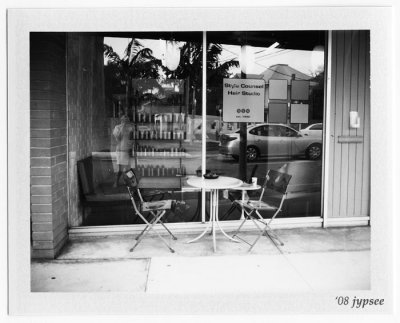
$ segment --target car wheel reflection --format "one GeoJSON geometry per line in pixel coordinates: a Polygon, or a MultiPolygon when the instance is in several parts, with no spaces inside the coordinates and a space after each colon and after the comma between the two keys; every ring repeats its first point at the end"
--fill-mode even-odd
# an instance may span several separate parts
{"type": "Polygon", "coordinates": [[[250,147],[247,147],[246,155],[247,157],[247,161],[249,161],[249,162],[257,160],[259,153],[257,148],[253,146],[248,146],[250,147]]]}
{"type": "Polygon", "coordinates": [[[316,160],[320,158],[322,154],[322,145],[317,143],[313,143],[315,144],[311,144],[307,149],[307,153],[306,151],[307,157],[311,160],[316,160]]]}

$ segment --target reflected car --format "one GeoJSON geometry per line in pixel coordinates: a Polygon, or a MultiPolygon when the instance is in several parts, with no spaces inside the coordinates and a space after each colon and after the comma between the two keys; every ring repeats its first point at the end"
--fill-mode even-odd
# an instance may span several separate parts
{"type": "MultiPolygon", "coordinates": [[[[322,157],[322,139],[315,137],[305,136],[289,126],[281,124],[273,124],[264,123],[247,127],[247,146],[246,153],[248,161],[254,161],[261,157],[305,157],[311,160],[316,160],[322,157]]],[[[239,158],[240,130],[233,133],[220,135],[219,153],[224,155],[233,157],[237,161],[239,158]]]]}
{"type": "Polygon", "coordinates": [[[312,124],[303,129],[302,129],[299,131],[302,135],[307,136],[317,137],[322,138],[323,124],[321,123],[314,123],[316,124],[312,124]]]}

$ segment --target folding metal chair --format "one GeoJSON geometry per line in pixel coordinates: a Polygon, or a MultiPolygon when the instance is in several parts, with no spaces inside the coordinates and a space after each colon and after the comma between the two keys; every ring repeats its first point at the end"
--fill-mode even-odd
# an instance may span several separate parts
{"type": "Polygon", "coordinates": [[[151,230],[153,230],[173,254],[175,252],[165,239],[164,239],[154,227],[158,223],[162,225],[172,238],[174,240],[178,240],[165,225],[162,220],[167,211],[173,210],[176,204],[176,200],[170,200],[144,201],[138,185],[138,181],[135,173],[132,168],[124,173],[124,180],[128,190],[132,204],[136,214],[145,222],[146,226],[142,231],[135,239],[137,240],[134,246],[130,250],[131,253],[142,240],[147,233],[151,230]],[[148,213],[152,217],[150,221],[142,213],[148,213]]]}
{"type": "MultiPolygon", "coordinates": [[[[241,190],[229,190],[228,193],[228,197],[229,199],[232,203],[230,207],[220,218],[220,220],[223,220],[229,217],[230,214],[236,209],[236,205],[233,203],[236,199],[240,199],[242,195],[242,194],[241,190]]],[[[251,184],[252,176],[253,178],[258,167],[258,164],[255,164],[253,168],[247,182],[251,184]]]]}
{"type": "Polygon", "coordinates": [[[287,195],[287,187],[292,176],[288,174],[273,170],[268,170],[264,184],[263,183],[261,194],[257,200],[236,200],[232,203],[241,210],[244,210],[245,216],[243,220],[233,236],[233,238],[237,238],[250,245],[250,249],[248,251],[250,252],[262,235],[267,235],[275,245],[275,240],[279,242],[281,246],[285,245],[273,231],[270,226],[272,222],[281,210],[287,195]],[[245,223],[245,221],[251,219],[254,224],[258,229],[260,233],[252,244],[237,235],[245,223]],[[278,194],[278,199],[274,198],[275,203],[272,201],[268,203],[263,199],[264,193],[267,189],[278,194]],[[264,219],[258,211],[269,211],[274,213],[270,219],[264,219]],[[261,227],[258,223],[262,223],[261,227]]]}

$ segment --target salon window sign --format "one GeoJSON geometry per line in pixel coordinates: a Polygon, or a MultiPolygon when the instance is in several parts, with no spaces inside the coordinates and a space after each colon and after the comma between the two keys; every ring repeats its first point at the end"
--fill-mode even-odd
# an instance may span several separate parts
{"type": "Polygon", "coordinates": [[[264,111],[265,83],[263,79],[223,79],[223,122],[264,122],[264,111]]]}

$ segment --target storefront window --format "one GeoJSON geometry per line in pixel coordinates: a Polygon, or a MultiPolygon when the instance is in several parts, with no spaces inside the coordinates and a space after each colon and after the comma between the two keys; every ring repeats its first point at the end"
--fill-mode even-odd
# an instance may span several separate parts
{"type": "MultiPolygon", "coordinates": [[[[82,225],[141,224],[141,219],[133,212],[122,176],[125,170],[133,168],[140,177],[142,192],[162,191],[165,197],[185,202],[168,217],[167,222],[198,222],[207,219],[207,212],[201,209],[204,193],[185,184],[187,177],[201,175],[207,169],[223,176],[233,176],[247,181],[256,176],[259,185],[263,183],[268,169],[282,170],[293,175],[285,208],[280,217],[321,216],[322,145],[324,114],[324,54],[325,32],[304,31],[258,32],[209,32],[204,34],[207,40],[206,57],[206,102],[202,102],[203,36],[202,32],[133,33],[104,38],[104,89],[99,88],[98,102],[104,96],[104,109],[76,112],[70,108],[70,146],[80,146],[72,142],[74,138],[74,118],[87,120],[80,131],[91,141],[92,151],[78,162],[78,174],[81,192],[92,198],[116,203],[82,203],[82,209],[70,202],[71,212],[82,213],[82,225]],[[257,108],[258,118],[249,122],[235,122],[232,115],[239,113],[233,91],[239,96],[259,96],[257,108]],[[243,82],[245,89],[228,91],[232,98],[226,99],[227,86],[238,81],[243,82]],[[245,131],[245,145],[240,144],[245,131]]],[[[239,211],[227,212],[231,205],[231,192],[220,195],[220,220],[237,220],[240,216],[239,211]]],[[[84,85],[80,91],[84,94],[84,85]]]]}
{"type": "MultiPolygon", "coordinates": [[[[187,175],[195,175],[197,170],[201,168],[202,151],[201,130],[202,104],[201,99],[202,33],[142,33],[136,38],[104,37],[104,62],[106,114],[102,120],[97,120],[93,129],[101,124],[105,127],[108,135],[102,142],[98,150],[92,152],[93,181],[97,195],[104,194],[104,199],[114,199],[125,203],[91,205],[82,225],[140,224],[141,220],[133,211],[123,180],[123,172],[132,167],[140,178],[141,191],[146,195],[160,190],[164,197],[184,201],[181,207],[168,217],[168,222],[181,222],[200,221],[199,196],[199,190],[189,189],[185,183],[187,175]]],[[[92,136],[97,136],[99,132],[91,131],[92,136]]]]}
{"type": "MultiPolygon", "coordinates": [[[[324,32],[304,31],[248,32],[207,32],[208,48],[214,55],[208,55],[207,72],[207,167],[219,174],[233,176],[250,182],[252,177],[257,177],[258,185],[263,183],[268,169],[282,170],[292,175],[287,202],[284,211],[278,216],[288,217],[321,216],[322,145],[324,106],[324,49],[325,37],[324,32]],[[247,109],[238,109],[240,100],[249,103],[260,95],[264,97],[263,102],[254,103],[261,116],[257,121],[244,123],[232,122],[235,115],[248,114],[249,118],[254,111],[248,113],[247,109]],[[241,135],[242,129],[247,129],[245,145],[240,149],[241,135]],[[255,89],[254,84],[260,84],[264,87],[263,94],[249,89],[255,89]],[[241,88],[230,87],[230,84],[240,84],[241,88]],[[229,80],[241,80],[239,83],[229,80]],[[247,157],[240,160],[241,155],[247,157]]],[[[227,220],[239,219],[240,215],[239,211],[228,212],[232,201],[228,198],[220,200],[222,219],[227,220]]]]}

